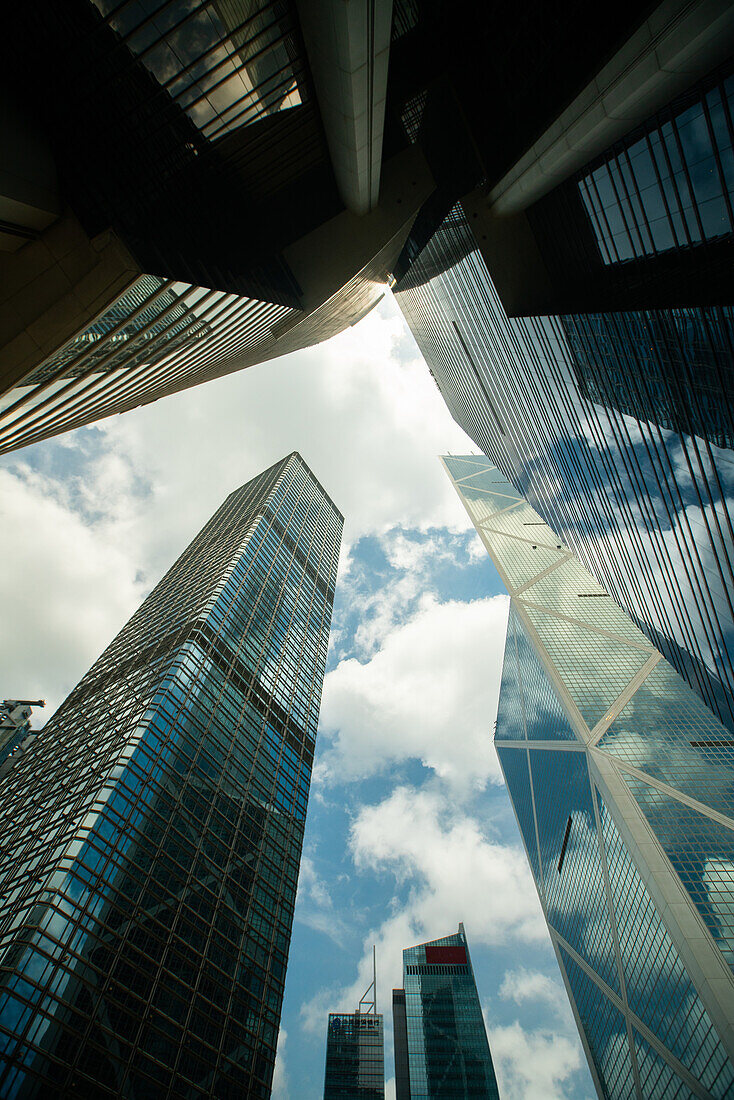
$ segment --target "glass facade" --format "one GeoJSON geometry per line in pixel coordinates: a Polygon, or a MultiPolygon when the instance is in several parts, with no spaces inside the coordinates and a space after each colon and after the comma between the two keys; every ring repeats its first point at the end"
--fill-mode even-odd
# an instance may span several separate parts
{"type": "Polygon", "coordinates": [[[356,1012],[348,1014],[330,1013],[328,1022],[324,1092],[324,1100],[384,1100],[384,1055],[383,1018],[381,1014],[356,1012]]]}
{"type": "Polygon", "coordinates": [[[33,705],[45,705],[42,700],[35,701],[19,700],[3,700],[0,704],[0,767],[18,750],[29,737],[31,732],[31,726],[30,722],[33,705]]]}
{"type": "Polygon", "coordinates": [[[283,0],[260,0],[259,4],[240,0],[217,0],[211,5],[202,0],[172,7],[162,2],[155,6],[122,5],[106,0],[92,0],[96,8],[129,49],[210,141],[269,115],[302,104],[300,89],[306,80],[304,59],[300,55],[295,13],[283,0]]]}
{"type": "Polygon", "coordinates": [[[728,305],[695,309],[678,308],[665,311],[642,311],[609,315],[595,313],[563,317],[562,323],[572,356],[572,364],[581,398],[643,422],[649,421],[668,431],[708,441],[718,449],[734,447],[734,407],[721,396],[734,393],[734,309],[728,305]]]}
{"type": "Polygon", "coordinates": [[[734,76],[730,75],[706,91],[687,97],[693,101],[667,111],[605,155],[601,162],[586,173],[577,185],[605,265],[679,248],[686,248],[733,233],[734,163],[732,113],[734,106],[734,76]]]}
{"type": "Polygon", "coordinates": [[[231,494],[69,696],[27,751],[17,756],[2,781],[5,815],[0,913],[0,1091],[3,1096],[267,1097],[270,1093],[343,519],[300,457],[294,453],[231,494]]]}
{"type": "Polygon", "coordinates": [[[469,224],[453,213],[421,251],[395,289],[397,300],[452,414],[494,464],[586,568],[730,729],[734,730],[734,514],[734,323],[730,306],[508,318],[469,224]]]}
{"type": "Polygon", "coordinates": [[[294,0],[71,0],[63,5],[41,0],[33,9],[16,8],[8,35],[16,43],[6,76],[21,115],[36,118],[59,191],[56,213],[44,232],[24,234],[22,247],[3,265],[0,298],[0,454],[329,338],[354,323],[379,300],[409,223],[410,211],[397,210],[388,226],[374,221],[365,239],[325,227],[345,214],[334,176],[294,0]],[[350,255],[331,262],[333,250],[313,233],[337,233],[350,244],[350,255]],[[35,81],[28,81],[27,56],[34,56],[35,81]]]}
{"type": "Polygon", "coordinates": [[[286,328],[303,315],[296,309],[143,274],[88,326],[30,372],[20,385],[3,396],[0,402],[0,453],[139,405],[276,354],[271,335],[276,325],[286,328]]]}
{"type": "Polygon", "coordinates": [[[463,925],[459,925],[458,933],[403,950],[403,970],[404,990],[393,990],[393,1002],[397,1100],[453,1100],[457,1097],[498,1100],[499,1093],[463,925]]]}
{"type": "Polygon", "coordinates": [[[510,594],[511,604],[495,738],[496,750],[599,1095],[605,1098],[734,1097],[734,1032],[731,1009],[734,992],[734,740],[723,725],[588,573],[486,457],[474,455],[442,460],[510,594]],[[480,520],[476,518],[476,499],[486,497],[480,520]]]}

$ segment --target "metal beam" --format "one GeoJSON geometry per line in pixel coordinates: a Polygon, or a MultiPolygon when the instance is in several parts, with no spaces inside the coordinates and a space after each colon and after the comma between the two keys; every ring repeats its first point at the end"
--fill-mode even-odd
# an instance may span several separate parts
{"type": "Polygon", "coordinates": [[[734,44],[734,8],[729,0],[665,0],[608,63],[488,194],[493,214],[509,215],[527,208],[652,114],[731,55],[734,44]]]}
{"type": "Polygon", "coordinates": [[[349,211],[359,215],[368,213],[378,202],[392,14],[392,0],[298,0],[297,7],[314,85],[334,171],[342,200],[349,211]]]}

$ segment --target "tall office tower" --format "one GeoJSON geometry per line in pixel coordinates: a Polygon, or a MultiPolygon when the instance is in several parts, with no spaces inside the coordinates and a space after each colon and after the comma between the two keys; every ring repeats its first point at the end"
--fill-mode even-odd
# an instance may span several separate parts
{"type": "Polygon", "coordinates": [[[373,949],[373,981],[362,999],[355,1013],[330,1013],[328,1021],[324,1091],[324,1100],[384,1100],[384,1047],[383,1016],[377,1012],[376,985],[376,974],[373,949]]]}
{"type": "Polygon", "coordinates": [[[600,1097],[606,1100],[695,1097],[721,1100],[734,1094],[734,743],[730,734],[499,471],[483,455],[442,460],[511,597],[495,744],[564,981],[600,1097]]]}
{"type": "MultiPolygon", "coordinates": [[[[354,323],[379,300],[386,285],[462,196],[501,178],[607,61],[611,50],[634,47],[654,4],[619,0],[595,27],[582,0],[566,0],[562,14],[542,0],[528,0],[521,9],[467,0],[81,0],[12,5],[4,23],[0,195],[0,450],[9,450],[324,339],[354,323]]],[[[663,57],[669,30],[684,38],[691,25],[691,0],[677,0],[656,16],[654,35],[664,70],[648,80],[658,93],[685,75],[691,81],[717,50],[725,58],[728,43],[721,27],[695,26],[695,50],[663,57]]]]}
{"type": "Polygon", "coordinates": [[[0,872],[0,1093],[4,1097],[269,1097],[272,1078],[343,519],[299,455],[293,453],[230,495],[2,780],[3,852],[0,872]]]}
{"type": "Polygon", "coordinates": [[[500,177],[496,171],[430,221],[424,206],[395,269],[397,299],[454,417],[728,727],[734,731],[734,518],[731,501],[734,490],[734,222],[733,209],[734,9],[729,5],[666,3],[656,9],[620,50],[611,53],[580,95],[571,96],[547,128],[539,130],[500,177]]]}
{"type": "Polygon", "coordinates": [[[31,726],[30,722],[33,706],[45,706],[44,700],[3,700],[0,704],[0,766],[20,748],[23,743],[31,734],[31,726]]]}
{"type": "Polygon", "coordinates": [[[393,989],[393,1015],[396,1077],[396,1100],[436,1100],[440,1098],[462,1097],[466,1100],[498,1100],[499,1094],[463,924],[459,924],[458,933],[403,950],[403,989],[393,989]]]}

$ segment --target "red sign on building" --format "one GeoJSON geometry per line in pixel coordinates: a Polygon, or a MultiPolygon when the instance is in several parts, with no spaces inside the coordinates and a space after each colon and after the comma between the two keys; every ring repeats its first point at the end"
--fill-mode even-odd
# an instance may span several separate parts
{"type": "Polygon", "coordinates": [[[465,946],[460,945],[455,945],[451,946],[426,946],[426,964],[466,964],[467,962],[465,946]]]}

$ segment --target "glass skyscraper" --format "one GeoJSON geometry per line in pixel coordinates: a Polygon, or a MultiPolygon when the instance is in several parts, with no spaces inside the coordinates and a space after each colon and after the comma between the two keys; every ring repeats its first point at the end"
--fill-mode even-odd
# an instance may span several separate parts
{"type": "Polygon", "coordinates": [[[457,933],[403,950],[403,989],[393,990],[393,1012],[396,1078],[396,1100],[455,1100],[458,1096],[468,1100],[498,1100],[499,1094],[463,924],[459,924],[457,933]]]}
{"type": "Polygon", "coordinates": [[[398,288],[397,299],[453,416],[573,551],[730,729],[734,730],[734,453],[731,449],[734,382],[734,315],[728,306],[627,313],[508,318],[469,226],[456,212],[440,239],[427,245],[416,264],[437,265],[442,250],[445,270],[424,284],[398,288]],[[455,243],[456,263],[446,264],[446,240],[455,243]]]}
{"type": "Polygon", "coordinates": [[[511,597],[495,744],[556,954],[599,1094],[608,1100],[631,1096],[641,1100],[693,1097],[723,1099],[734,1095],[734,742],[726,729],[498,469],[483,456],[470,455],[442,460],[511,597]]]}
{"type": "Polygon", "coordinates": [[[383,1015],[376,1013],[357,1012],[353,1013],[330,1013],[328,1023],[324,1091],[324,1100],[384,1100],[384,1054],[383,1015]]]}
{"type": "Polygon", "coordinates": [[[383,1016],[377,1012],[377,997],[375,947],[373,947],[373,974],[372,981],[354,1013],[330,1013],[328,1022],[324,1092],[324,1100],[384,1100],[384,1043],[383,1016]]]}
{"type": "MultiPolygon", "coordinates": [[[[589,144],[590,155],[511,209],[496,210],[493,188],[481,186],[445,210],[433,225],[419,219],[396,269],[395,296],[453,416],[655,645],[733,732],[734,720],[734,292],[729,277],[734,268],[734,71],[730,58],[694,80],[608,143],[589,144]]],[[[545,137],[567,149],[570,122],[564,113],[545,137]]]]}
{"type": "MultiPolygon", "coordinates": [[[[456,202],[474,189],[499,186],[549,127],[565,137],[564,113],[578,95],[588,104],[614,51],[624,51],[626,69],[644,69],[644,85],[632,99],[632,118],[669,83],[679,84],[680,39],[696,41],[684,59],[685,79],[697,81],[726,49],[726,22],[717,6],[693,3],[695,26],[674,4],[657,13],[650,43],[648,21],[655,0],[618,0],[598,27],[591,25],[584,0],[566,0],[563,20],[545,0],[526,0],[521,10],[465,0],[355,0],[350,5],[282,0],[38,0],[9,7],[5,23],[3,145],[6,169],[0,187],[0,453],[11,450],[323,340],[355,323],[377,303],[407,257],[413,258],[456,202]]],[[[707,208],[700,227],[680,229],[688,201],[677,159],[664,172],[660,199],[670,206],[670,233],[708,257],[731,218],[724,191],[711,172],[729,173],[726,121],[713,97],[706,107],[703,153],[690,167],[707,208]]],[[[615,231],[629,206],[610,203],[599,171],[574,208],[586,222],[581,252],[647,258],[653,245],[671,263],[664,226],[626,245],[615,231]],[[591,217],[614,237],[594,236],[591,217]]],[[[640,174],[637,203],[654,223],[656,196],[640,174]]],[[[690,119],[678,112],[675,138],[691,134],[690,119]]],[[[545,254],[566,257],[566,233],[545,254]]],[[[599,262],[603,281],[614,281],[616,264],[599,262]]],[[[731,281],[725,261],[719,263],[717,287],[731,281]]],[[[565,263],[561,285],[581,266],[565,263]]],[[[576,124],[573,145],[589,143],[576,124]]],[[[615,187],[618,156],[607,171],[615,187]]]]}
{"type": "Polygon", "coordinates": [[[44,706],[45,702],[41,700],[3,700],[0,704],[0,767],[18,750],[26,739],[30,736],[31,730],[30,720],[33,706],[44,706]]]}
{"type": "Polygon", "coordinates": [[[3,853],[0,871],[0,1091],[3,1097],[266,1097],[270,1094],[343,519],[299,455],[293,453],[229,496],[27,749],[15,757],[2,781],[3,853]]]}

